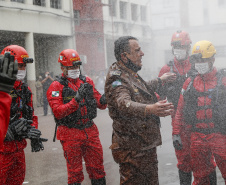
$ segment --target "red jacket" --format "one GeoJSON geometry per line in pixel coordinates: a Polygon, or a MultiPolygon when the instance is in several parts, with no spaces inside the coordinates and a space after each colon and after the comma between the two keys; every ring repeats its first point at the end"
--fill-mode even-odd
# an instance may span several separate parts
{"type": "MultiPolygon", "coordinates": [[[[17,150],[23,149],[25,148],[27,144],[25,139],[21,140],[23,141],[4,141],[3,147],[0,151],[3,152],[13,152],[17,150]]],[[[33,119],[32,119],[33,121],[32,126],[36,126],[34,127],[38,128],[38,117],[34,115],[34,108],[33,111],[33,119]]],[[[16,81],[13,88],[16,90],[21,90],[21,87],[23,83],[20,81],[16,81]]],[[[31,99],[29,103],[27,105],[32,107],[33,109],[33,97],[31,94],[31,99]]],[[[20,103],[21,98],[19,97],[18,96],[16,100],[19,104],[17,105],[20,106],[20,105],[19,101],[20,103]]],[[[30,87],[27,88],[31,91],[30,87]]],[[[9,112],[8,114],[10,114],[10,109],[9,112]]]]}
{"type": "MultiPolygon", "coordinates": [[[[178,73],[181,75],[186,75],[186,73],[188,73],[191,68],[191,65],[189,61],[189,58],[181,62],[177,61],[175,57],[174,60],[174,64],[175,66],[173,68],[173,72],[178,73]]],[[[167,64],[163,66],[160,71],[158,76],[160,77],[165,73],[170,72],[170,66],[168,66],[167,64]]]]}
{"type": "Polygon", "coordinates": [[[0,121],[1,119],[0,124],[0,149],[2,148],[4,139],[7,131],[9,122],[10,114],[10,107],[12,99],[11,98],[9,94],[2,91],[0,91],[0,121]]]}
{"type": "MultiPolygon", "coordinates": [[[[60,82],[56,81],[54,81],[50,86],[47,92],[47,97],[50,107],[51,107],[55,117],[58,119],[60,119],[78,110],[79,106],[79,104],[74,98],[69,102],[65,104],[63,102],[62,92],[64,87],[60,82]],[[55,93],[58,95],[53,95],[55,93]]],[[[60,140],[68,140],[77,138],[79,136],[78,132],[83,132],[83,130],[81,130],[74,128],[70,128],[60,125],[62,126],[58,126],[57,135],[57,139],[60,140]]],[[[100,109],[104,109],[108,106],[107,105],[103,105],[99,103],[101,96],[101,95],[95,88],[95,86],[91,78],[87,76],[85,81],[93,86],[94,99],[95,98],[97,102],[97,107],[100,109]]],[[[83,81],[79,79],[75,79],[67,78],[68,82],[69,80],[68,86],[74,90],[75,91],[77,91],[82,83],[84,83],[83,81]]],[[[87,111],[86,106],[82,106],[80,110],[82,115],[86,115],[87,111]]],[[[84,119],[82,121],[84,125],[88,120],[89,119],[84,119]]],[[[90,130],[89,128],[86,130],[91,131],[92,129],[90,130]]],[[[64,76],[63,73],[62,76],[64,76]]]]}
{"type": "MultiPolygon", "coordinates": [[[[213,89],[216,87],[217,83],[217,76],[216,78],[217,71],[215,67],[211,72],[208,73],[201,76],[202,75],[197,75],[194,80],[192,86],[199,92],[205,92],[209,90],[207,89],[213,89]]],[[[188,78],[185,82],[183,86],[182,93],[181,93],[175,118],[175,121],[173,129],[173,134],[180,134],[182,127],[190,128],[192,126],[190,125],[186,125],[184,118],[183,112],[185,104],[184,99],[183,92],[185,92],[188,87],[189,83],[191,82],[191,78],[188,78]]],[[[212,109],[206,109],[206,111],[204,110],[200,110],[196,112],[197,119],[201,120],[202,119],[206,119],[204,118],[211,119],[212,117],[212,109]]],[[[198,98],[198,106],[211,105],[211,99],[207,96],[203,96],[198,98]]],[[[197,129],[198,128],[208,128],[209,126],[212,128],[214,127],[214,123],[208,123],[210,124],[203,123],[200,123],[196,124],[197,129]]],[[[222,82],[226,87],[226,77],[222,78],[222,82]]]]}

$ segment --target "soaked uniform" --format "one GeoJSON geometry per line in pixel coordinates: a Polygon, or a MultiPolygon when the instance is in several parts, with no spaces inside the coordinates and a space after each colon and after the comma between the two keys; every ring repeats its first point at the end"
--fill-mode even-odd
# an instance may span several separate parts
{"type": "MultiPolygon", "coordinates": [[[[47,92],[47,97],[49,104],[52,109],[56,122],[58,126],[57,131],[57,139],[61,142],[64,153],[64,156],[67,162],[68,180],[68,184],[81,183],[84,179],[83,171],[82,158],[84,158],[87,172],[89,175],[90,179],[100,179],[105,177],[105,173],[103,163],[103,151],[102,146],[100,142],[98,129],[96,125],[90,117],[88,116],[91,110],[88,102],[84,99],[79,104],[74,97],[80,86],[80,85],[85,82],[78,78],[76,79],[66,78],[62,73],[62,77],[52,83],[49,88],[47,92]]],[[[100,109],[105,109],[107,105],[106,104],[102,105],[100,102],[101,94],[94,88],[94,84],[91,78],[87,76],[85,81],[93,86],[93,95],[95,102],[95,111],[97,106],[100,109]]]]}
{"type": "MultiPolygon", "coordinates": [[[[17,139],[19,140],[8,141],[4,141],[3,146],[3,147],[0,151],[0,184],[9,185],[20,185],[24,182],[25,174],[25,170],[26,166],[25,161],[25,156],[24,149],[27,145],[27,143],[25,139],[17,139]]],[[[38,127],[38,120],[37,116],[34,115],[34,112],[32,100],[32,93],[30,87],[20,81],[16,81],[14,85],[13,89],[10,94],[12,98],[11,109],[11,111],[10,116],[13,117],[16,113],[20,113],[23,118],[33,121],[32,126],[38,127]],[[22,95],[25,91],[26,93],[26,100],[24,99],[22,95]]]]}
{"type": "MultiPolygon", "coordinates": [[[[189,58],[181,62],[179,62],[175,57],[174,60],[169,62],[170,63],[164,66],[163,66],[159,73],[159,77],[161,77],[164,73],[171,72],[172,72],[178,75],[175,81],[171,83],[165,85],[165,87],[161,95],[162,97],[166,96],[168,100],[174,104],[174,112],[171,116],[172,120],[172,127],[174,127],[175,117],[175,115],[180,94],[183,84],[190,74],[189,73],[191,69],[191,63],[189,62],[189,58]]],[[[178,162],[177,167],[182,171],[187,173],[192,171],[191,167],[190,146],[190,131],[189,129],[185,129],[183,130],[182,130],[180,135],[182,142],[183,146],[182,150],[175,150],[176,155],[178,162]]]]}
{"type": "Polygon", "coordinates": [[[1,91],[0,92],[0,121],[1,119],[0,124],[0,149],[2,148],[4,139],[7,132],[9,122],[10,114],[10,109],[11,101],[12,101],[11,97],[8,93],[1,91]]]}
{"type": "Polygon", "coordinates": [[[224,179],[226,179],[226,130],[225,122],[226,120],[225,116],[226,92],[226,77],[219,78],[221,77],[215,68],[212,71],[206,74],[196,76],[194,79],[190,78],[184,83],[179,100],[177,112],[175,118],[175,122],[173,130],[173,134],[181,134],[183,127],[191,129],[191,149],[192,165],[194,177],[193,185],[203,184],[207,185],[210,184],[209,177],[208,175],[215,170],[215,164],[211,156],[212,153],[224,179]]]}
{"type": "Polygon", "coordinates": [[[136,73],[129,69],[120,61],[113,64],[110,68],[107,75],[105,86],[105,92],[109,110],[109,114],[113,121],[113,127],[112,144],[110,147],[115,162],[119,164],[120,168],[120,184],[134,185],[134,184],[157,185],[159,184],[158,177],[158,163],[156,151],[156,147],[162,144],[160,132],[160,120],[158,116],[152,115],[146,115],[145,110],[147,104],[153,104],[157,102],[157,99],[154,92],[162,85],[158,80],[154,80],[148,84],[136,73]]]}

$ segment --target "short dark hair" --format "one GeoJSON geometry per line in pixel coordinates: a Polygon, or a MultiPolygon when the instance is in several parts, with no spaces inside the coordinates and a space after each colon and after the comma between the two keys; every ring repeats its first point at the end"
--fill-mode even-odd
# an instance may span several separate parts
{"type": "Polygon", "coordinates": [[[116,60],[119,61],[121,60],[121,53],[126,52],[130,53],[128,52],[130,52],[129,40],[138,40],[138,39],[132,36],[123,36],[119,38],[114,42],[114,52],[116,60]]]}

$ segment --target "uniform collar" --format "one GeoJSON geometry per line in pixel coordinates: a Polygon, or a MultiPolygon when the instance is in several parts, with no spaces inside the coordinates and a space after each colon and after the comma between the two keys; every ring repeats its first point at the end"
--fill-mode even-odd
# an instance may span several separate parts
{"type": "Polygon", "coordinates": [[[182,66],[187,65],[185,66],[190,65],[189,58],[189,57],[185,60],[180,62],[180,61],[177,60],[175,56],[174,60],[174,64],[177,66],[182,66]]]}
{"type": "Polygon", "coordinates": [[[16,80],[14,84],[14,89],[20,88],[23,83],[24,82],[20,81],[16,80]]]}
{"type": "Polygon", "coordinates": [[[126,67],[124,63],[122,61],[118,61],[118,65],[124,70],[128,72],[128,73],[137,78],[138,78],[139,75],[137,75],[139,74],[130,69],[126,67]]]}
{"type": "Polygon", "coordinates": [[[217,69],[214,67],[210,72],[202,75],[199,74],[199,76],[203,78],[203,80],[207,81],[211,81],[216,77],[217,69]]]}

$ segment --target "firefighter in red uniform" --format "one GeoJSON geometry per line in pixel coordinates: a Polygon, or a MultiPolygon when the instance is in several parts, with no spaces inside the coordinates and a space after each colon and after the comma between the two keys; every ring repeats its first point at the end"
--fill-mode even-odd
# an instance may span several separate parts
{"type": "Polygon", "coordinates": [[[52,109],[58,129],[57,130],[57,139],[61,142],[64,152],[64,156],[67,162],[68,180],[68,184],[73,185],[80,185],[84,178],[82,170],[82,158],[84,158],[87,171],[91,180],[92,185],[106,185],[104,166],[103,165],[103,151],[99,136],[99,132],[96,125],[94,124],[93,120],[96,116],[97,107],[100,109],[105,109],[107,105],[105,99],[105,95],[101,96],[101,94],[95,89],[94,84],[91,78],[80,74],[80,66],[82,63],[78,54],[74,49],[66,49],[61,52],[59,56],[58,62],[61,63],[62,76],[51,84],[47,92],[47,98],[52,109]]]}
{"type": "Polygon", "coordinates": [[[9,94],[12,89],[16,79],[16,76],[18,68],[18,64],[16,61],[14,64],[14,57],[9,54],[5,54],[0,56],[0,149],[2,148],[5,137],[7,132],[10,116],[10,110],[11,102],[12,100],[10,95],[9,94]]]}
{"type": "MultiPolygon", "coordinates": [[[[172,119],[172,127],[174,127],[175,121],[175,115],[177,108],[179,98],[180,94],[183,84],[188,77],[195,75],[194,65],[190,63],[189,55],[191,44],[192,42],[188,33],[184,31],[177,31],[172,35],[171,44],[172,48],[172,52],[175,58],[167,64],[160,70],[159,77],[161,77],[164,73],[171,72],[175,73],[178,76],[174,82],[166,84],[164,86],[163,92],[160,94],[162,99],[163,98],[167,97],[168,101],[174,103],[174,113],[171,115],[172,119]]],[[[181,136],[173,135],[173,142],[175,149],[175,151],[178,162],[177,166],[179,170],[179,177],[181,185],[191,185],[192,177],[191,159],[190,154],[190,129],[183,128],[180,135],[181,136]],[[184,148],[182,148],[178,145],[182,140],[184,148]]],[[[213,166],[214,165],[213,158],[212,159],[213,166]]]]}
{"type": "MultiPolygon", "coordinates": [[[[184,84],[181,93],[178,105],[177,114],[176,112],[173,134],[180,136],[183,127],[189,127],[191,130],[191,154],[194,179],[193,185],[211,185],[216,184],[215,167],[209,159],[212,153],[225,181],[226,179],[226,116],[225,112],[226,104],[226,70],[217,71],[213,66],[215,59],[216,50],[215,49],[211,42],[203,40],[196,43],[193,48],[191,57],[194,62],[198,74],[197,76],[188,78],[184,84]]],[[[184,147],[184,144],[182,140],[181,147],[184,147]]]]}
{"type": "Polygon", "coordinates": [[[10,94],[12,98],[10,113],[10,118],[9,125],[5,139],[3,145],[3,147],[0,151],[0,184],[5,185],[22,185],[25,177],[25,167],[26,169],[24,149],[26,147],[27,143],[25,139],[27,138],[31,140],[31,145],[32,151],[36,152],[44,149],[42,142],[47,140],[40,138],[41,132],[37,129],[38,125],[38,120],[34,113],[32,101],[32,94],[31,90],[23,81],[26,74],[26,63],[32,63],[33,59],[29,58],[27,51],[23,47],[15,45],[10,45],[3,49],[2,55],[9,53],[14,56],[15,62],[18,62],[18,72],[16,76],[17,80],[15,81],[14,86],[10,94]]]}

